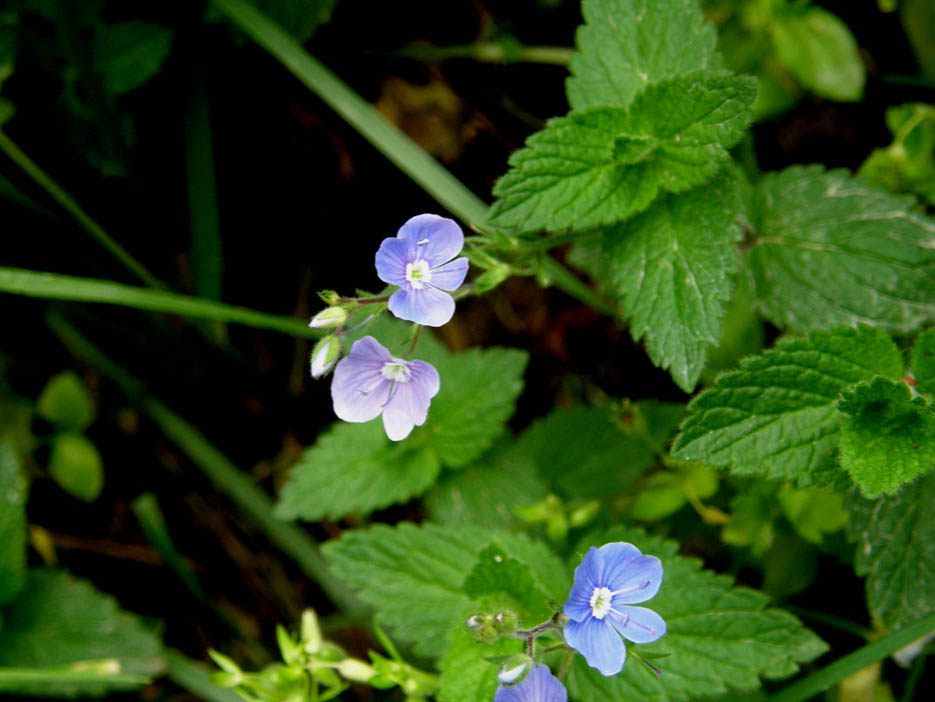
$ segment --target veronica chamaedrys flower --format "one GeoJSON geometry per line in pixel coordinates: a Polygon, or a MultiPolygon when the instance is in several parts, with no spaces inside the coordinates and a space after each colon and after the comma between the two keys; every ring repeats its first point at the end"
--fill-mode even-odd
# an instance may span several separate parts
{"type": "Polygon", "coordinates": [[[394,357],[374,337],[366,336],[354,342],[348,355],[339,362],[335,368],[331,391],[335,414],[342,420],[357,423],[370,421],[382,413],[384,427],[388,437],[394,441],[402,440],[417,426],[422,425],[426,420],[431,398],[438,393],[440,386],[439,376],[434,366],[419,360],[408,361],[394,357]]]}
{"type": "Polygon", "coordinates": [[[634,643],[643,644],[655,641],[666,633],[666,624],[658,614],[649,609],[631,605],[644,602],[655,596],[659,589],[663,574],[662,564],[657,557],[645,555],[636,547],[626,542],[615,542],[591,548],[575,571],[573,585],[563,613],[570,618],[564,629],[565,642],[584,656],[588,664],[607,677],[621,672],[626,656],[626,646],[621,636],[634,643]]]}
{"type": "Polygon", "coordinates": [[[385,282],[400,287],[389,298],[388,309],[396,317],[424,325],[438,327],[448,322],[454,314],[455,301],[448,291],[454,291],[462,284],[468,269],[467,257],[453,258],[462,250],[464,239],[461,229],[453,220],[430,214],[423,214],[411,218],[400,228],[395,238],[387,238],[381,244],[374,258],[379,278],[385,282]]]}
{"type": "Polygon", "coordinates": [[[501,685],[497,690],[494,697],[494,702],[567,702],[567,691],[561,682],[552,675],[548,667],[543,664],[537,664],[518,684],[507,686],[501,685]]]}

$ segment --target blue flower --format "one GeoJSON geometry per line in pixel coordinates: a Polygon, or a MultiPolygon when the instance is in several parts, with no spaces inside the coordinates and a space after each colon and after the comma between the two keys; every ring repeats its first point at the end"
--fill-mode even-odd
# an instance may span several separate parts
{"type": "Polygon", "coordinates": [[[621,672],[626,656],[626,646],[621,636],[634,643],[643,644],[655,641],[666,633],[666,624],[658,614],[648,608],[630,606],[644,602],[655,596],[661,584],[663,571],[660,559],[645,555],[632,544],[614,541],[599,548],[591,547],[575,571],[574,582],[563,612],[570,618],[564,629],[565,642],[584,656],[589,665],[608,677],[621,672]]]}
{"type": "Polygon", "coordinates": [[[431,399],[439,392],[440,382],[438,373],[432,365],[418,360],[408,361],[391,356],[388,350],[372,337],[366,336],[354,342],[348,355],[337,363],[331,388],[334,411],[340,419],[350,422],[365,422],[373,419],[382,413],[384,427],[388,437],[394,441],[402,440],[416,427],[425,423],[431,399]]]}
{"type": "Polygon", "coordinates": [[[401,287],[389,297],[388,310],[398,318],[433,327],[442,326],[452,318],[455,307],[454,299],[447,291],[454,291],[462,284],[468,269],[467,257],[453,258],[462,250],[464,238],[461,229],[453,220],[430,214],[423,214],[411,218],[400,228],[396,237],[384,239],[374,258],[379,278],[384,282],[401,287]]]}
{"type": "Polygon", "coordinates": [[[501,685],[497,690],[494,697],[494,702],[567,702],[567,691],[561,682],[552,675],[548,667],[543,664],[539,664],[517,684],[510,686],[501,685]]]}

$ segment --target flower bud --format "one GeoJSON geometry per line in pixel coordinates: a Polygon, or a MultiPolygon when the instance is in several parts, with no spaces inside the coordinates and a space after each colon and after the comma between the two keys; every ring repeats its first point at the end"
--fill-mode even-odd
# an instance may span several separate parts
{"type": "Polygon", "coordinates": [[[357,682],[367,682],[376,675],[376,671],[373,667],[361,660],[353,658],[348,658],[337,664],[337,670],[345,679],[357,682]]]}
{"type": "Polygon", "coordinates": [[[345,308],[337,306],[333,306],[325,309],[316,314],[309,323],[309,327],[314,328],[325,328],[338,327],[344,324],[347,319],[348,314],[345,308]]]}
{"type": "Polygon", "coordinates": [[[309,608],[303,612],[301,620],[301,641],[304,651],[309,654],[316,654],[322,646],[322,636],[316,613],[313,609],[309,608]]]}
{"type": "Polygon", "coordinates": [[[339,338],[335,335],[331,335],[321,340],[314,348],[311,355],[310,365],[311,369],[311,376],[316,379],[321,377],[330,371],[339,357],[341,348],[339,338]]]}
{"type": "Polygon", "coordinates": [[[504,685],[510,685],[522,681],[531,669],[532,660],[525,654],[517,654],[504,663],[497,675],[499,682],[504,685]]]}

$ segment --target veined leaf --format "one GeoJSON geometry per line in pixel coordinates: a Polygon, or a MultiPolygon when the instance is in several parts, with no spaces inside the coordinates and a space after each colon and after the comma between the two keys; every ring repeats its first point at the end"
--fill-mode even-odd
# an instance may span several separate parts
{"type": "Polygon", "coordinates": [[[736,474],[755,474],[775,479],[790,480],[802,487],[833,482],[841,475],[835,463],[841,419],[835,405],[840,394],[851,385],[878,375],[894,379],[902,377],[903,363],[899,350],[886,333],[867,327],[812,332],[807,339],[785,339],[762,355],[744,360],[739,370],[721,374],[713,387],[701,393],[689,405],[690,414],[673,446],[673,453],[680,458],[702,461],[715,466],[728,466],[736,474]]]}
{"type": "Polygon", "coordinates": [[[755,94],[755,80],[722,72],[700,72],[653,83],[635,98],[627,111],[619,108],[595,108],[550,121],[544,130],[530,137],[525,148],[510,156],[511,171],[500,179],[493,190],[498,199],[491,210],[490,221],[495,226],[527,231],[572,229],[580,230],[612,224],[644,210],[661,192],[681,192],[706,181],[728,162],[727,149],[739,140],[750,121],[750,113],[755,94]]]}

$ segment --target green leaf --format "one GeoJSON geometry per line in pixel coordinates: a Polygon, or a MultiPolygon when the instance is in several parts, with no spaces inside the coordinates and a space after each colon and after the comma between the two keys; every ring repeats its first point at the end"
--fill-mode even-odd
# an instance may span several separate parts
{"type": "Polygon", "coordinates": [[[722,72],[699,72],[651,84],[635,98],[627,111],[619,108],[596,108],[549,121],[545,129],[528,138],[526,147],[510,156],[511,170],[497,182],[493,192],[498,198],[491,211],[490,221],[494,226],[530,232],[571,228],[577,231],[618,222],[645,209],[661,192],[681,192],[706,181],[728,162],[727,149],[739,140],[750,121],[750,111],[756,93],[755,80],[722,72]]]}
{"type": "Polygon", "coordinates": [[[678,544],[640,531],[619,528],[588,538],[578,549],[578,559],[589,546],[615,541],[627,541],[663,561],[664,578],[658,595],[645,604],[663,617],[667,624],[667,634],[655,643],[636,647],[636,653],[669,653],[668,657],[656,662],[664,670],[661,676],[650,675],[634,660],[629,660],[618,676],[607,678],[588,666],[582,656],[575,656],[567,682],[571,698],[594,702],[663,702],[713,696],[720,697],[729,691],[752,691],[760,686],[760,676],[772,679],[790,676],[798,669],[798,664],[813,660],[827,650],[827,645],[787,612],[768,607],[769,597],[757,591],[734,587],[731,579],[702,569],[700,560],[678,556],[678,544]]]}
{"type": "Polygon", "coordinates": [[[733,244],[742,237],[735,220],[740,207],[733,179],[719,178],[712,183],[679,195],[670,195],[657,201],[645,213],[605,234],[612,271],[614,291],[621,301],[634,339],[645,339],[647,351],[655,364],[669,370],[677,384],[688,393],[693,389],[704,367],[708,347],[717,344],[721,337],[721,319],[732,288],[732,277],[740,262],[733,244]]]}
{"type": "Polygon", "coordinates": [[[924,398],[913,397],[909,388],[904,382],[878,377],[872,380],[856,384],[843,392],[836,407],[848,417],[844,421],[840,440],[841,462],[866,497],[876,497],[883,493],[892,494],[906,483],[935,468],[935,411],[924,398]]]}
{"type": "Polygon", "coordinates": [[[329,21],[337,0],[254,0],[254,4],[268,15],[300,42],[305,42],[311,37],[319,26],[329,21]]]}
{"type": "Polygon", "coordinates": [[[359,592],[359,597],[377,610],[377,622],[394,630],[400,639],[413,644],[417,654],[437,658],[446,648],[445,634],[460,622],[476,603],[464,591],[464,581],[478,561],[478,553],[495,541],[506,555],[527,566],[532,573],[537,587],[551,599],[560,602],[567,596],[569,584],[567,570],[545,546],[522,535],[467,526],[445,527],[429,524],[417,527],[409,523],[402,523],[394,528],[378,525],[364,531],[346,532],[340,540],[328,543],[323,548],[324,554],[338,576],[359,592]]]}
{"type": "Polygon", "coordinates": [[[800,490],[785,486],[778,494],[778,500],[787,518],[799,535],[808,542],[817,544],[821,543],[825,535],[842,529],[848,522],[848,513],[844,506],[844,500],[841,494],[826,488],[809,488],[800,490]]]}
{"type": "Polygon", "coordinates": [[[886,113],[887,124],[895,137],[888,147],[875,149],[859,169],[858,175],[895,193],[909,192],[918,196],[930,204],[935,205],[935,106],[918,103],[910,103],[889,108],[886,113]]]}
{"type": "Polygon", "coordinates": [[[910,333],[935,317],[935,221],[910,212],[911,200],[887,194],[842,171],[825,172],[822,167],[795,167],[766,175],[759,185],[753,219],[756,238],[748,257],[756,300],[763,315],[781,328],[797,332],[840,324],[869,323],[891,332],[910,333]]]}
{"type": "Polygon", "coordinates": [[[538,465],[540,475],[565,497],[601,498],[628,490],[639,476],[656,463],[655,453],[649,446],[635,438],[626,436],[614,422],[611,412],[606,408],[575,406],[568,410],[556,410],[545,418],[535,422],[518,438],[517,453],[528,457],[538,465]]]}
{"type": "Polygon", "coordinates": [[[159,72],[171,48],[173,33],[170,29],[159,25],[134,20],[115,24],[98,25],[95,40],[95,66],[101,77],[104,91],[108,96],[116,97],[141,86],[159,72]]]}
{"type": "Polygon", "coordinates": [[[478,554],[477,562],[465,579],[463,585],[463,592],[476,601],[483,602],[485,606],[512,610],[520,616],[523,625],[535,625],[551,616],[555,612],[550,607],[549,597],[539,588],[528,566],[509,556],[499,542],[494,542],[478,554]]]}
{"type": "Polygon", "coordinates": [[[84,384],[73,371],[65,371],[50,379],[37,400],[37,410],[41,416],[64,430],[81,431],[93,422],[96,410],[94,400],[84,384]]]}
{"type": "MultiPolygon", "coordinates": [[[[38,569],[29,571],[26,586],[20,596],[4,610],[5,622],[0,634],[0,666],[27,668],[53,668],[78,662],[114,659],[119,661],[122,673],[152,677],[164,670],[160,641],[154,634],[145,629],[134,616],[120,610],[114,599],[98,591],[89,583],[72,577],[68,573],[38,569]]],[[[126,689],[127,685],[101,682],[63,682],[58,684],[37,684],[25,686],[20,690],[21,694],[51,696],[100,696],[112,689],[126,689]]]]}
{"type": "Polygon", "coordinates": [[[776,13],[769,25],[778,57],[795,75],[804,86],[819,95],[841,101],[856,101],[862,97],[866,73],[858,51],[856,40],[846,25],[836,15],[817,7],[808,7],[802,10],[791,8],[786,11],[776,13]]]}
{"type": "Polygon", "coordinates": [[[911,369],[914,376],[918,391],[927,394],[935,394],[935,326],[926,330],[918,336],[913,347],[911,359],[911,369]]]}
{"type": "Polygon", "coordinates": [[[54,436],[48,466],[48,471],[61,488],[73,496],[91,503],[99,496],[103,486],[104,479],[102,462],[99,452],[93,443],[83,435],[66,433],[54,436]]]}
{"type": "Polygon", "coordinates": [[[281,490],[274,514],[281,519],[319,520],[323,517],[337,519],[354,512],[365,514],[420,494],[433,484],[442,466],[431,449],[406,442],[392,442],[387,438],[381,420],[362,424],[337,423],[323,435],[317,441],[290,470],[288,481],[281,490]]]}
{"type": "Polygon", "coordinates": [[[858,574],[867,576],[866,586],[867,602],[870,612],[891,630],[910,624],[926,614],[935,611],[935,475],[931,475],[908,486],[895,495],[881,497],[874,501],[864,499],[855,494],[851,495],[848,504],[852,514],[849,532],[857,544],[855,566],[858,574]]]}
{"type": "Polygon", "coordinates": [[[511,436],[496,446],[489,452],[462,470],[446,472],[438,483],[427,493],[425,501],[434,522],[445,525],[454,526],[467,524],[491,527],[508,527],[517,521],[513,513],[514,508],[543,500],[550,492],[537,473],[537,467],[533,460],[519,450],[512,448],[513,440],[511,436]]]}
{"type": "Polygon", "coordinates": [[[445,466],[456,468],[468,465],[491,447],[514,412],[515,402],[523,387],[523,376],[528,360],[528,353],[516,349],[496,348],[480,349],[474,348],[463,352],[442,357],[420,356],[434,365],[441,376],[441,390],[432,402],[424,432],[431,434],[428,443],[445,466]]]}
{"type": "Polygon", "coordinates": [[[12,600],[22,589],[25,579],[26,555],[26,502],[28,491],[26,479],[13,440],[5,439],[0,442],[0,605],[12,600]]]}
{"type": "Polygon", "coordinates": [[[673,446],[673,454],[684,459],[701,461],[714,466],[729,466],[733,473],[761,475],[768,478],[792,481],[802,487],[833,482],[840,476],[835,457],[841,418],[835,407],[839,394],[852,384],[880,375],[894,379],[902,377],[903,363],[899,349],[885,333],[865,326],[856,328],[839,328],[831,332],[814,331],[805,339],[785,339],[760,356],[745,359],[738,370],[719,375],[714,387],[701,393],[689,405],[690,414],[673,446]]]}
{"type": "Polygon", "coordinates": [[[576,110],[605,106],[626,108],[638,93],[648,85],[664,79],[705,69],[720,68],[720,61],[716,53],[717,37],[713,25],[705,24],[697,0],[583,0],[581,7],[585,22],[576,32],[577,53],[573,54],[570,63],[571,77],[567,80],[566,89],[570,105],[576,110]]]}
{"type": "Polygon", "coordinates": [[[497,656],[507,656],[521,652],[523,646],[521,641],[516,639],[501,639],[492,645],[478,644],[465,626],[462,624],[453,628],[449,635],[449,645],[440,664],[441,671],[438,698],[441,702],[491,702],[499,685],[497,674],[500,667],[485,659],[497,656]]]}

